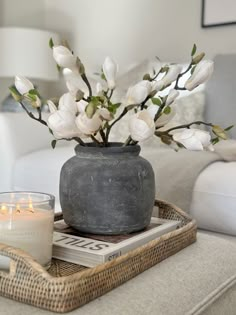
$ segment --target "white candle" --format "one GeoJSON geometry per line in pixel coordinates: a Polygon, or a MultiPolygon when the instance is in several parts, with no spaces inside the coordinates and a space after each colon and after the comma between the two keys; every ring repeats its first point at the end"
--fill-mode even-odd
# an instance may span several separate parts
{"type": "MultiPolygon", "coordinates": [[[[15,207],[4,204],[0,205],[0,242],[12,246],[22,249],[31,255],[39,263],[47,269],[50,265],[52,254],[52,246],[53,228],[54,212],[47,209],[34,208],[33,200],[27,207],[22,207],[21,204],[16,203],[15,207]]],[[[0,269],[9,269],[10,259],[0,255],[0,269]]]]}

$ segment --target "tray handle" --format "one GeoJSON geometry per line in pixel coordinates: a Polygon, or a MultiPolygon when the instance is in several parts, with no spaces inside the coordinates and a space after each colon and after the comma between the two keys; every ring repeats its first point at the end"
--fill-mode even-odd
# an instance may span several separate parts
{"type": "Polygon", "coordinates": [[[1,262],[1,256],[5,257],[10,258],[10,263],[9,270],[6,270],[0,269],[0,278],[2,277],[7,278],[11,277],[10,278],[14,277],[22,272],[30,274],[35,273],[40,274],[40,276],[47,278],[51,277],[48,273],[40,264],[35,261],[33,257],[24,251],[18,248],[13,247],[2,243],[0,243],[0,264],[1,262]]]}

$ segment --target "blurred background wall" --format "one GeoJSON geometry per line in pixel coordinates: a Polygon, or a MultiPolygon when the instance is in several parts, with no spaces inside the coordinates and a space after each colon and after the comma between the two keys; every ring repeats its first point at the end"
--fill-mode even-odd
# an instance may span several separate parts
{"type": "MultiPolygon", "coordinates": [[[[128,67],[148,57],[158,56],[163,60],[169,61],[184,62],[188,61],[190,51],[194,42],[198,44],[199,50],[205,51],[208,58],[213,58],[215,54],[224,53],[236,53],[235,37],[236,33],[236,25],[212,28],[201,29],[201,0],[181,0],[175,1],[169,0],[62,0],[0,0],[0,27],[13,26],[35,28],[55,31],[70,41],[75,53],[79,54],[90,72],[99,69],[106,55],[112,55],[120,66],[121,74],[128,67]]],[[[46,96],[53,93],[57,94],[63,88],[62,84],[54,83],[46,84],[40,81],[40,88],[46,96]]],[[[5,80],[0,84],[0,102],[7,94],[7,88],[11,81],[5,80]]],[[[14,53],[20,53],[20,49],[14,53]]]]}

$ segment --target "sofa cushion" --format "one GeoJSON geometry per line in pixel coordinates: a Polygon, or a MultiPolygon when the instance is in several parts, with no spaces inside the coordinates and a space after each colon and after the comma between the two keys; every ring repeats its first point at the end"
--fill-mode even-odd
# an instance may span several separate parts
{"type": "Polygon", "coordinates": [[[190,213],[197,221],[198,226],[204,229],[236,235],[236,187],[235,183],[236,175],[236,162],[223,162],[219,161],[211,164],[201,173],[199,175],[195,183],[195,187],[194,188],[190,213]]]}
{"type": "MultiPolygon", "coordinates": [[[[198,177],[193,192],[190,213],[197,221],[199,227],[205,229],[229,234],[236,235],[236,213],[235,209],[236,195],[236,185],[234,185],[236,174],[236,162],[214,162],[203,170],[198,177]]],[[[56,209],[60,210],[59,201],[59,184],[60,170],[65,161],[74,155],[73,147],[59,147],[54,150],[50,149],[42,150],[25,155],[18,159],[15,164],[13,181],[14,185],[13,190],[24,190],[48,192],[55,195],[57,203],[56,209]]],[[[144,156],[152,162],[155,171],[155,164],[150,157],[150,155],[144,156]]],[[[142,150],[142,155],[146,152],[142,150]]]]}
{"type": "Polygon", "coordinates": [[[60,170],[65,161],[74,155],[74,151],[73,147],[67,146],[69,147],[60,147],[53,149],[40,150],[35,152],[30,153],[21,157],[15,162],[13,176],[14,190],[20,190],[39,191],[49,193],[55,195],[57,204],[59,200],[59,186],[60,170]]]}
{"type": "MultiPolygon", "coordinates": [[[[197,242],[165,260],[101,297],[70,313],[72,315],[87,315],[91,314],[104,315],[118,315],[122,314],[131,315],[135,314],[140,315],[204,315],[235,315],[236,303],[236,272],[235,268],[236,256],[236,241],[235,237],[216,236],[199,232],[197,242]]],[[[0,297],[1,314],[8,315],[14,314],[35,315],[48,315],[53,313],[0,297]]]]}

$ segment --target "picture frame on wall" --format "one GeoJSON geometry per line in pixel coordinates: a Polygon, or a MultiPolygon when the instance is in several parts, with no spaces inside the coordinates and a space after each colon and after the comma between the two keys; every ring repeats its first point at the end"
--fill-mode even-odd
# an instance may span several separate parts
{"type": "Polygon", "coordinates": [[[202,0],[202,15],[201,24],[203,28],[209,27],[224,26],[229,25],[236,24],[236,0],[202,0]]]}

